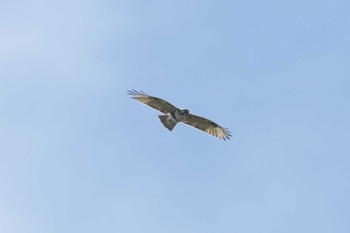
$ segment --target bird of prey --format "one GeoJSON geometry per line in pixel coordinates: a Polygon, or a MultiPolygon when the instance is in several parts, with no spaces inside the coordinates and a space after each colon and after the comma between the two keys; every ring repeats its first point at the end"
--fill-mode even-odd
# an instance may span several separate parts
{"type": "Polygon", "coordinates": [[[180,122],[187,124],[214,136],[224,140],[230,139],[231,133],[228,129],[224,128],[212,121],[208,119],[198,116],[190,114],[187,109],[179,109],[163,99],[148,95],[141,91],[132,90],[127,93],[132,96],[132,98],[157,110],[165,114],[166,115],[159,115],[160,120],[165,127],[170,131],[172,131],[176,124],[180,122]]]}

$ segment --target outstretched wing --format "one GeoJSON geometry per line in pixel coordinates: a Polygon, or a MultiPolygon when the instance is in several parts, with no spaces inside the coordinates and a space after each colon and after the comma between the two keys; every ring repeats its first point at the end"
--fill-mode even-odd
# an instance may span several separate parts
{"type": "Polygon", "coordinates": [[[178,108],[177,108],[168,102],[162,99],[156,97],[150,96],[145,93],[141,91],[131,90],[133,91],[128,91],[127,95],[128,94],[131,95],[133,99],[140,101],[140,102],[149,106],[163,113],[167,114],[176,110],[178,110],[178,108]]]}
{"type": "Polygon", "coordinates": [[[182,122],[189,125],[194,127],[214,136],[224,140],[229,139],[230,139],[231,133],[229,130],[220,126],[214,122],[208,119],[194,115],[190,114],[187,114],[189,115],[183,117],[182,122]]]}

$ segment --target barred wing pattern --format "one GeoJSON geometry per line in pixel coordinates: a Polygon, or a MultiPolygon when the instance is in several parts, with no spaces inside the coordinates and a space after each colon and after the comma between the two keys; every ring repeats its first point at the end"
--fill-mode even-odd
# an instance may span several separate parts
{"type": "Polygon", "coordinates": [[[183,123],[187,124],[205,132],[219,138],[224,140],[229,139],[230,139],[231,133],[229,130],[220,126],[214,122],[208,119],[194,115],[190,114],[188,116],[184,116],[182,120],[183,123]]]}
{"type": "Polygon", "coordinates": [[[177,108],[168,102],[162,99],[148,95],[145,93],[141,91],[131,90],[133,91],[128,91],[127,95],[128,94],[131,95],[133,99],[137,100],[144,104],[148,105],[148,106],[158,110],[159,111],[166,114],[175,111],[179,109],[177,108]]]}

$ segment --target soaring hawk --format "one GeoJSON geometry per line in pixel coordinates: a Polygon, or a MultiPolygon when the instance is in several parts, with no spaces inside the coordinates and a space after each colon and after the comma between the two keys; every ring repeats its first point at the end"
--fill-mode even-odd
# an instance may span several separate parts
{"type": "Polygon", "coordinates": [[[178,122],[182,122],[186,124],[194,127],[207,133],[224,140],[230,139],[231,133],[228,129],[222,127],[210,120],[205,118],[190,114],[187,109],[179,109],[168,102],[162,99],[148,95],[141,91],[131,90],[127,94],[131,95],[133,99],[137,100],[165,114],[166,115],[159,115],[160,120],[165,127],[169,130],[172,131],[175,126],[178,122]]]}

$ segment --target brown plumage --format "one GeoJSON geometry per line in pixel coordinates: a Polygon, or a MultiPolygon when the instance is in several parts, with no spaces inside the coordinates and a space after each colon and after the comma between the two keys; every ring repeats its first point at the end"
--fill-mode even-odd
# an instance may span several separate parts
{"type": "Polygon", "coordinates": [[[180,110],[168,102],[162,99],[156,97],[150,96],[141,91],[131,90],[133,91],[128,91],[128,93],[126,94],[132,95],[132,98],[137,100],[163,113],[168,114],[177,110],[180,110]]]}
{"type": "Polygon", "coordinates": [[[194,115],[190,114],[188,116],[184,116],[182,120],[183,123],[187,124],[203,131],[214,136],[224,140],[229,139],[231,135],[229,130],[218,125],[214,122],[208,119],[194,115]]]}
{"type": "Polygon", "coordinates": [[[177,108],[168,102],[160,98],[154,97],[147,94],[141,91],[131,90],[127,94],[131,95],[133,99],[137,100],[165,114],[166,115],[160,115],[159,117],[162,123],[168,130],[172,131],[172,130],[178,122],[182,122],[188,125],[192,126],[209,134],[224,140],[230,139],[231,135],[230,131],[226,128],[224,128],[212,121],[208,119],[194,115],[188,113],[190,112],[186,109],[182,110],[177,108]]]}

